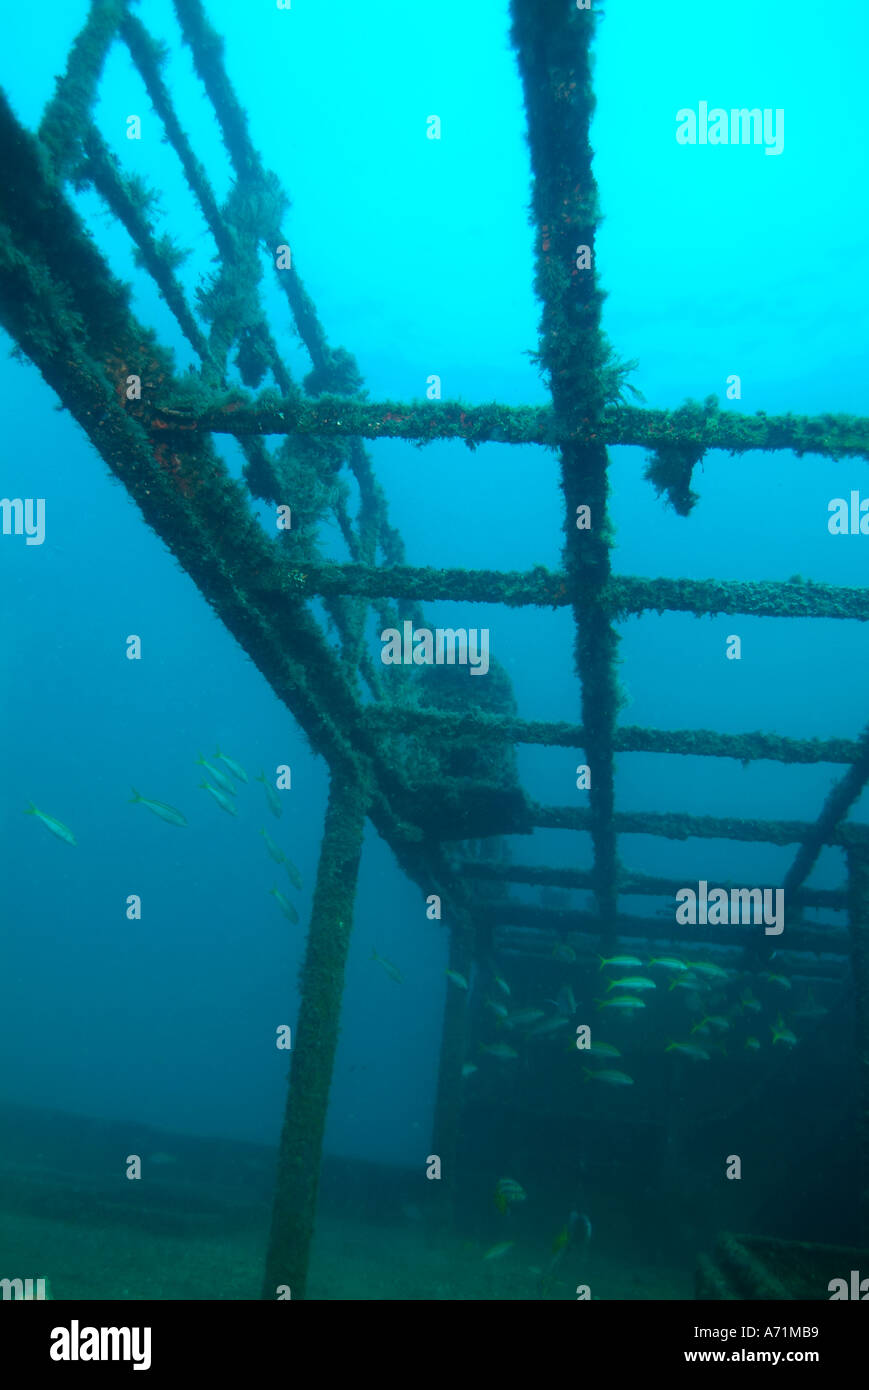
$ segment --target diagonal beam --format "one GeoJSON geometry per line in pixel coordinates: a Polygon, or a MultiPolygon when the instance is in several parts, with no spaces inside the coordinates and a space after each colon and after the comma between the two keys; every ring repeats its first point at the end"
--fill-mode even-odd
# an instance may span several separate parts
{"type": "Polygon", "coordinates": [[[333,774],[343,774],[371,788],[371,818],[409,876],[426,893],[439,892],[451,915],[460,916],[468,895],[452,882],[448,861],[437,845],[426,841],[414,818],[415,795],[393,766],[386,749],[364,729],[355,693],[339,660],[300,599],[265,601],[254,594],[261,574],[277,563],[278,545],[266,536],[249,509],[246,494],[205,439],[174,446],[153,441],[125,407],[122,385],[128,370],[138,371],[144,383],[172,379],[169,359],[130,311],[127,291],[117,282],[57,183],[51,178],[34,137],[21,127],[0,91],[0,149],[9,185],[17,190],[0,227],[0,321],[41,372],[136,503],[148,525],[157,532],[224,623],[301,725],[315,750],[325,757],[333,774]]]}
{"type": "Polygon", "coordinates": [[[97,89],[107,55],[116,37],[127,8],[127,0],[92,0],[87,20],[75,39],[70,50],[65,73],[57,79],[55,92],[44,113],[38,132],[40,142],[49,154],[56,174],[64,177],[77,158],[79,142],[83,138],[97,94],[97,89]]]}
{"type": "Polygon", "coordinates": [[[834,785],[826,799],[820,814],[802,843],[784,879],[783,885],[786,901],[800,889],[811,872],[824,846],[832,842],[831,838],[862,792],[869,778],[869,726],[859,740],[859,756],[840,780],[834,785]]]}

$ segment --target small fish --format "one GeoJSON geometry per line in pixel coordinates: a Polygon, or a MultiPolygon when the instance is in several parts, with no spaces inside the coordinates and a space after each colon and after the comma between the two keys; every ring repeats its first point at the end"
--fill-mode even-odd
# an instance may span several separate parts
{"type": "Polygon", "coordinates": [[[627,995],[604,1000],[596,1001],[598,1009],[610,1007],[614,1008],[627,1012],[645,1008],[645,1004],[643,1000],[627,995]]]}
{"type": "Polygon", "coordinates": [[[712,1033],[707,1019],[703,1018],[693,1025],[691,1029],[691,1034],[698,1034],[704,1037],[709,1037],[712,1033]]]}
{"type": "Polygon", "coordinates": [[[761,1002],[754,997],[750,990],[746,990],[741,997],[740,1002],[741,1008],[745,1011],[760,1012],[762,1007],[761,1002]]]}
{"type": "Polygon", "coordinates": [[[687,968],[710,979],[728,980],[731,972],[715,963],[707,962],[687,962],[687,968]]]}
{"type": "Polygon", "coordinates": [[[527,1037],[534,1037],[545,1036],[564,1026],[568,1026],[570,1021],[567,1017],[560,1015],[537,1023],[528,1029],[527,1037]]]}
{"type": "Polygon", "coordinates": [[[640,976],[633,976],[612,981],[607,985],[607,990],[620,989],[639,991],[644,991],[656,989],[655,982],[640,976]]]}
{"type": "Polygon", "coordinates": [[[760,1050],[761,1046],[759,1040],[755,1037],[752,1036],[745,1039],[745,1048],[754,1051],[760,1050]]]}
{"type": "Polygon", "coordinates": [[[589,1218],[583,1213],[579,1213],[574,1210],[570,1212],[566,1225],[556,1237],[552,1246],[552,1257],[542,1274],[541,1289],[542,1296],[547,1296],[553,1278],[567,1250],[574,1247],[587,1249],[592,1233],[592,1227],[589,1218]]]}
{"type": "MultiPolygon", "coordinates": [[[[77,842],[72,832],[62,822],[51,816],[38,810],[31,800],[28,808],[23,813],[34,816],[44,824],[51,833],[71,846],[76,846],[77,842]]],[[[185,823],[182,817],[180,823],[185,823]]]]}
{"type": "Polygon", "coordinates": [[[167,823],[181,827],[187,825],[186,819],[181,812],[173,807],[161,802],[142,797],[135,788],[132,788],[133,794],[130,800],[130,804],[141,804],[167,823]]]}
{"type": "Polygon", "coordinates": [[[232,774],[240,781],[247,784],[249,780],[246,772],[240,764],[217,748],[215,756],[227,766],[232,774]]]}
{"type": "Polygon", "coordinates": [[[267,833],[264,828],[261,828],[260,833],[263,837],[269,854],[276,863],[281,864],[285,863],[285,857],[284,853],[276,844],[267,833]]]}
{"type": "Polygon", "coordinates": [[[454,970],[448,969],[444,973],[448,979],[454,983],[457,987],[463,990],[468,990],[468,982],[465,976],[454,970]]]}
{"type": "Polygon", "coordinates": [[[478,1071],[477,1065],[472,1063],[465,1063],[462,1068],[461,1074],[463,1078],[469,1077],[478,1071]]]}
{"type": "Polygon", "coordinates": [[[483,1260],[490,1260],[499,1258],[505,1255],[513,1246],[515,1242],[511,1241],[505,1241],[497,1244],[491,1247],[482,1257],[483,1260]]]}
{"type": "Polygon", "coordinates": [[[495,985],[508,997],[510,997],[511,993],[510,987],[502,977],[495,975],[494,980],[495,985]]]}
{"type": "Polygon", "coordinates": [[[233,796],[236,796],[236,790],[230,777],[223,771],[215,767],[205,759],[200,752],[195,760],[197,765],[203,767],[217,785],[224,791],[233,796]]]}
{"type": "Polygon", "coordinates": [[[508,1016],[508,1011],[505,1005],[497,1001],[487,999],[485,1002],[486,1005],[499,1019],[506,1020],[508,1016]]]}
{"type": "Polygon", "coordinates": [[[544,1010],[533,1008],[514,1011],[505,1022],[505,1026],[511,1028],[531,1024],[544,1017],[544,1010]]]}
{"type": "Polygon", "coordinates": [[[204,781],[199,784],[201,789],[208,791],[213,797],[224,811],[234,816],[237,815],[237,809],[230,800],[226,793],[204,781]]]}
{"type": "Polygon", "coordinates": [[[284,914],[292,923],[299,923],[299,916],[297,911],[293,905],[279,889],[273,887],[270,891],[270,895],[274,896],[284,914]]]}
{"type": "Polygon", "coordinates": [[[679,973],[688,971],[687,965],[682,961],[676,958],[669,957],[651,958],[648,963],[649,967],[654,966],[679,973]]]}
{"type": "Polygon", "coordinates": [[[285,855],[284,858],[284,866],[293,885],[297,890],[301,890],[303,886],[303,882],[301,874],[293,862],[285,855]]]}
{"type": "Polygon", "coordinates": [[[375,949],[372,949],[372,954],[371,958],[379,963],[390,978],[399,984],[403,983],[403,978],[396,966],[386,959],[380,956],[375,949]]]}
{"type": "Polygon", "coordinates": [[[553,948],[552,955],[555,959],[569,963],[573,963],[577,960],[576,952],[572,946],[562,942],[558,942],[553,948]]]}
{"type": "Polygon", "coordinates": [[[782,1042],[790,1046],[796,1045],[798,1040],[792,1030],[786,1026],[780,1014],[775,1024],[770,1026],[773,1034],[773,1046],[778,1042],[782,1042]]]}
{"type": "Polygon", "coordinates": [[[503,1043],[497,1043],[493,1044],[485,1044],[481,1045],[480,1050],[499,1059],[506,1060],[510,1060],[517,1059],[519,1055],[517,1051],[508,1045],[503,1043]]]}
{"type": "Polygon", "coordinates": [[[282,807],[280,799],[276,790],[270,781],[267,780],[263,771],[261,771],[260,775],[254,779],[263,784],[266,797],[269,808],[276,818],[280,818],[282,814],[282,807]]]}
{"type": "Polygon", "coordinates": [[[682,1043],[670,1042],[665,1049],[666,1052],[678,1052],[694,1060],[703,1061],[709,1061],[709,1053],[703,1048],[691,1043],[682,1043]]]}
{"type": "Polygon", "coordinates": [[[793,988],[790,980],[784,976],[767,972],[765,972],[760,976],[769,983],[774,983],[789,991],[793,988]]]}
{"type": "Polygon", "coordinates": [[[526,1201],[526,1193],[518,1182],[510,1178],[503,1178],[497,1183],[495,1191],[495,1205],[501,1214],[506,1213],[508,1206],[514,1203],[526,1201]]]}
{"type": "Polygon", "coordinates": [[[584,1068],[589,1079],[599,1081],[605,1084],[616,1086],[629,1086],[634,1084],[633,1078],[620,1071],[607,1069],[603,1070],[593,1070],[589,1068],[584,1068]]]}
{"type": "Polygon", "coordinates": [[[724,1016],[714,1015],[712,1016],[707,1016],[706,1021],[712,1028],[719,1032],[729,1031],[731,1026],[730,1022],[724,1016]]]}
{"type": "Polygon", "coordinates": [[[629,955],[618,955],[611,958],[598,957],[601,962],[599,969],[601,970],[610,966],[631,968],[642,966],[643,962],[638,957],[629,955]]]}
{"type": "Polygon", "coordinates": [[[689,973],[682,976],[678,976],[672,980],[669,986],[670,991],[678,988],[692,990],[696,991],[700,987],[700,983],[693,974],[689,973]]]}
{"type": "Polygon", "coordinates": [[[587,1050],[590,1055],[613,1058],[617,1058],[621,1056],[620,1050],[614,1045],[604,1042],[598,1042],[592,1041],[587,1050]]]}

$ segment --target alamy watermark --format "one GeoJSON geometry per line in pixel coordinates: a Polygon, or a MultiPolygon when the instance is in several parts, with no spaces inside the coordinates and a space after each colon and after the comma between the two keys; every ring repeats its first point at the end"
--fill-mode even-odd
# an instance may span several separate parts
{"type": "Polygon", "coordinates": [[[470,665],[470,675],[485,675],[489,669],[489,629],[441,629],[415,628],[411,621],[407,620],[402,623],[402,633],[396,628],[383,629],[380,638],[382,643],[381,660],[383,664],[428,665],[433,664],[470,665]]]}
{"type": "Polygon", "coordinates": [[[676,142],[682,145],[749,145],[763,145],[765,155],[780,155],[784,147],[784,112],[782,108],[730,108],[710,108],[707,102],[699,101],[697,113],[693,108],[680,108],[676,114],[676,142]]]}
{"type": "Polygon", "coordinates": [[[51,1330],[50,1358],[55,1361],[121,1361],[132,1362],[134,1371],[150,1369],[151,1363],[151,1329],[147,1327],[111,1327],[81,1326],[77,1319],[73,1319],[68,1327],[58,1326],[51,1330]]]}
{"type": "Polygon", "coordinates": [[[1,498],[0,503],[0,514],[2,514],[2,535],[13,534],[17,536],[26,535],[26,545],[41,545],[45,537],[45,499],[1,498]]]}
{"type": "Polygon", "coordinates": [[[766,935],[780,935],[784,926],[784,889],[763,888],[714,888],[709,891],[707,881],[700,880],[696,891],[692,888],[681,888],[676,894],[676,922],[680,925],[720,925],[731,924],[764,925],[766,935]]]}
{"type": "Polygon", "coordinates": [[[25,1301],[46,1299],[46,1292],[47,1280],[43,1277],[34,1279],[30,1278],[23,1279],[19,1278],[0,1278],[0,1297],[4,1300],[21,1300],[25,1301]]]}

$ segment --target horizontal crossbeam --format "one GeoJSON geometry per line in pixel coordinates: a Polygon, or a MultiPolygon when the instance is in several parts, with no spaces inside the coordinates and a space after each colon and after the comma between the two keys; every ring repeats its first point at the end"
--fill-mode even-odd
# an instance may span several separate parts
{"type": "MultiPolygon", "coordinates": [[[[488,442],[558,446],[565,443],[600,442],[607,445],[630,445],[652,449],[679,443],[703,451],[717,449],[736,455],[754,451],[790,451],[800,456],[809,453],[835,459],[846,457],[869,458],[869,418],[830,414],[818,417],[750,415],[687,406],[671,411],[613,405],[598,421],[572,421],[568,427],[549,406],[472,405],[460,402],[366,402],[347,397],[323,395],[312,401],[302,401],[265,392],[254,398],[240,392],[236,402],[187,413],[185,425],[202,431],[233,434],[304,434],[404,439],[422,443],[458,438],[473,446],[488,442]]],[[[173,412],[155,407],[152,421],[171,425],[173,412]]]]}

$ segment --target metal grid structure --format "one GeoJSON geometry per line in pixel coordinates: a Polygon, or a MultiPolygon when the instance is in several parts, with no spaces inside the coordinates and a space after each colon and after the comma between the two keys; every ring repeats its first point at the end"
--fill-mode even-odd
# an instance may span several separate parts
{"type": "MultiPolygon", "coordinates": [[[[845,821],[869,774],[869,732],[853,741],[619,726],[615,660],[619,620],[648,611],[869,619],[868,591],[810,583],[641,579],[611,573],[607,446],[626,443],[651,451],[648,477],[683,515],[691,510],[691,471],[710,449],[869,458],[869,419],[723,414],[712,401],[668,411],[634,408],[621,402],[623,372],[600,329],[602,295],[594,266],[597,203],[589,130],[594,105],[589,64],[595,16],[562,0],[512,0],[512,35],[524,89],[533,179],[537,293],[542,304],[539,357],[551,385],[551,408],[369,402],[350,352],[331,346],[294,264],[275,270],[312,367],[301,388],[290,376],[261,304],[259,253],[291,244],[282,231],[286,202],[277,177],[262,166],[200,0],[173,0],[183,38],[214,111],[236,181],[221,205],[180,121],[161,72],[165,52],[123,0],[95,0],[36,135],[22,129],[3,96],[0,109],[5,185],[0,231],[0,313],[4,327],[37,368],[330,766],[330,791],[304,969],[264,1296],[285,1283],[303,1297],[363,828],[368,817],[422,891],[441,896],[453,967],[462,971],[502,927],[524,928],[518,945],[582,931],[611,946],[619,936],[676,939],[674,925],[619,912],[620,895],[673,895],[679,883],[625,870],[616,852],[619,834],[712,838],[799,846],[784,882],[789,948],[853,957],[860,1069],[862,1173],[869,1173],[869,827],[845,821]],[[366,438],[532,443],[558,449],[566,513],[564,569],[514,573],[408,567],[363,443],[366,438]],[[419,602],[440,599],[571,608],[576,621],[575,661],[583,699],[580,725],[519,719],[503,672],[492,696],[424,697],[400,668],[388,687],[365,645],[371,610],[383,626],[424,625],[419,602]],[[614,755],[631,752],[843,765],[846,769],[813,824],[615,810],[614,755]],[[193,310],[175,273],[179,248],[153,231],[150,190],[124,172],[91,118],[104,60],[115,41],[125,43],[218,249],[220,267],[193,310]],[[186,378],[130,307],[129,292],[113,275],[63,190],[93,187],[125,229],[202,365],[186,378]],[[509,759],[503,777],[491,774],[492,754],[519,743],[582,749],[593,774],[588,808],[538,806],[523,792],[509,759]],[[594,850],[591,870],[550,869],[469,859],[462,842],[531,830],[536,826],[588,832],[594,850]],[[273,504],[301,503],[313,523],[328,511],[337,519],[353,562],[326,563],[308,532],[269,539],[251,511],[251,497],[273,504]],[[509,899],[509,882],[590,890],[596,911],[548,910],[509,899]],[[808,890],[805,882],[825,844],[846,850],[850,877],[842,891],[808,890]],[[245,455],[244,484],[234,481],[211,440],[217,432],[235,436],[245,455]],[[800,922],[805,905],[849,911],[851,933],[800,922]],[[429,751],[422,787],[405,746],[417,737],[429,751]],[[341,638],[336,650],[310,606],[320,599],[341,638]],[[351,517],[342,470],[355,478],[359,510],[351,517]],[[573,523],[579,506],[590,506],[593,526],[582,531],[573,523]],[[578,248],[589,248],[589,269],[578,268],[578,248]],[[285,437],[271,452],[262,436],[285,437]]],[[[434,1145],[447,1168],[455,1157],[467,1000],[450,990],[445,1012],[434,1145]]],[[[691,942],[725,940],[709,927],[691,930],[691,942]]]]}

